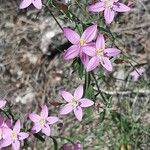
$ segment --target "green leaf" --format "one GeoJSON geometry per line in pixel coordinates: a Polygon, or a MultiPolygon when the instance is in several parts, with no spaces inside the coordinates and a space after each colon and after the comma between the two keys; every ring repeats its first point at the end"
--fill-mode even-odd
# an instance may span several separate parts
{"type": "Polygon", "coordinates": [[[39,133],[35,133],[34,135],[33,133],[34,137],[43,142],[45,142],[45,140],[39,133]]]}
{"type": "Polygon", "coordinates": [[[54,150],[58,150],[58,144],[56,138],[52,137],[49,137],[53,140],[54,146],[54,150]]]}
{"type": "Polygon", "coordinates": [[[99,122],[102,123],[104,121],[106,113],[106,110],[105,110],[101,112],[100,115],[99,122]]]}

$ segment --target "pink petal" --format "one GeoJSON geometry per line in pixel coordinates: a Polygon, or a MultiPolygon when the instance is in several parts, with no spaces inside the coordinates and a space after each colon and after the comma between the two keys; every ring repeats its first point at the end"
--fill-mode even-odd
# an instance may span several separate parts
{"type": "Polygon", "coordinates": [[[11,128],[13,125],[13,120],[11,119],[7,119],[5,123],[6,127],[11,128]]]}
{"type": "Polygon", "coordinates": [[[11,139],[3,139],[0,144],[0,148],[3,148],[8,146],[12,144],[12,143],[11,139]]]}
{"type": "Polygon", "coordinates": [[[13,142],[12,145],[13,150],[20,150],[20,142],[17,140],[13,142]]]}
{"type": "Polygon", "coordinates": [[[43,127],[39,124],[38,123],[34,124],[34,126],[32,127],[32,131],[36,133],[38,133],[42,128],[43,127]]]}
{"type": "Polygon", "coordinates": [[[86,68],[86,66],[89,61],[89,56],[82,52],[81,54],[80,52],[80,58],[82,63],[86,68]]]}
{"type": "Polygon", "coordinates": [[[42,129],[42,131],[45,135],[50,136],[51,131],[49,125],[47,124],[46,123],[42,129]]]}
{"type": "Polygon", "coordinates": [[[13,131],[14,131],[18,134],[20,131],[21,125],[20,124],[20,120],[17,120],[17,121],[14,126],[13,131]]]}
{"type": "Polygon", "coordinates": [[[57,117],[50,116],[52,117],[48,117],[46,120],[48,121],[48,124],[53,124],[57,122],[58,122],[59,118],[57,117]]]}
{"type": "Polygon", "coordinates": [[[79,54],[80,49],[77,45],[74,45],[70,46],[67,50],[66,52],[65,50],[64,57],[63,55],[64,60],[69,60],[74,58],[78,56],[79,54]]]}
{"type": "Polygon", "coordinates": [[[67,104],[61,109],[60,114],[63,115],[70,113],[73,109],[73,106],[69,103],[67,104]]]}
{"type": "Polygon", "coordinates": [[[83,107],[88,107],[94,105],[94,102],[93,101],[86,98],[82,98],[79,102],[80,102],[80,106],[83,107]]]}
{"type": "Polygon", "coordinates": [[[34,6],[38,9],[41,9],[42,7],[42,1],[40,0],[33,0],[32,2],[34,6]]]}
{"type": "Polygon", "coordinates": [[[99,34],[99,35],[96,41],[96,48],[99,49],[97,48],[105,49],[105,40],[103,34],[99,34]]]}
{"type": "Polygon", "coordinates": [[[86,67],[87,72],[94,70],[99,64],[99,58],[97,56],[93,56],[95,57],[92,57],[87,65],[87,69],[86,67]]]}
{"type": "Polygon", "coordinates": [[[83,114],[82,108],[79,106],[78,106],[74,109],[74,113],[77,119],[80,121],[82,120],[83,114]]]}
{"type": "Polygon", "coordinates": [[[0,108],[2,108],[6,105],[6,101],[4,100],[0,100],[0,108]]]}
{"type": "Polygon", "coordinates": [[[112,66],[111,62],[108,57],[102,57],[101,60],[101,64],[106,70],[111,71],[112,71],[112,66]]]}
{"type": "Polygon", "coordinates": [[[94,4],[89,6],[88,9],[89,11],[94,12],[100,12],[104,10],[105,8],[104,7],[104,3],[102,2],[98,2],[94,4]]]}
{"type": "Polygon", "coordinates": [[[89,56],[95,56],[96,54],[95,48],[91,46],[84,46],[81,48],[83,52],[89,56]]]}
{"type": "Polygon", "coordinates": [[[48,109],[46,105],[45,104],[42,108],[40,115],[41,117],[46,118],[48,117],[48,109]]]}
{"type": "Polygon", "coordinates": [[[79,85],[76,89],[74,93],[74,97],[78,100],[81,99],[82,95],[83,97],[83,85],[79,85]]]}
{"type": "Polygon", "coordinates": [[[2,127],[2,133],[3,139],[7,139],[6,140],[10,138],[12,131],[11,129],[6,127],[2,127]]]}
{"type": "Polygon", "coordinates": [[[39,115],[35,114],[31,113],[33,114],[29,114],[29,116],[30,120],[34,122],[34,123],[38,122],[41,117],[39,115]]]}
{"type": "Polygon", "coordinates": [[[19,140],[21,140],[21,141],[29,137],[29,134],[24,132],[21,132],[17,135],[19,136],[19,140]]]}
{"type": "Polygon", "coordinates": [[[28,7],[32,2],[32,0],[22,0],[21,5],[20,3],[19,9],[23,9],[28,7]]]}
{"type": "Polygon", "coordinates": [[[116,56],[121,52],[119,49],[115,48],[108,48],[104,50],[104,53],[107,54],[105,55],[109,57],[116,56]]]}
{"type": "Polygon", "coordinates": [[[109,24],[113,21],[115,13],[114,12],[112,9],[106,8],[104,12],[104,15],[106,23],[109,24]]]}
{"type": "Polygon", "coordinates": [[[117,11],[118,12],[125,12],[130,11],[130,7],[129,7],[126,5],[122,3],[117,2],[117,3],[113,5],[113,10],[117,11]]]}
{"type": "Polygon", "coordinates": [[[65,99],[63,100],[67,100],[65,101],[70,102],[73,98],[72,94],[66,91],[60,91],[61,96],[65,99]]]}
{"type": "Polygon", "coordinates": [[[93,25],[89,27],[88,27],[83,33],[81,38],[85,40],[86,42],[87,43],[92,41],[96,35],[97,31],[97,25],[93,25]]]}
{"type": "Polygon", "coordinates": [[[78,44],[80,40],[80,36],[78,35],[79,34],[74,31],[68,28],[63,28],[64,32],[64,34],[69,41],[73,44],[78,44]]]}

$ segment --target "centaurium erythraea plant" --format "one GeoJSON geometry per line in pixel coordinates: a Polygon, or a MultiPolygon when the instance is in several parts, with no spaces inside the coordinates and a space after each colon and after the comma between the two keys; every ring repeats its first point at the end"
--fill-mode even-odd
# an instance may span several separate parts
{"type": "Polygon", "coordinates": [[[0,109],[4,108],[7,102],[6,101],[6,100],[1,99],[0,102],[0,109]]]}
{"type": "Polygon", "coordinates": [[[88,51],[84,51],[86,54],[92,57],[86,66],[86,69],[88,72],[94,70],[97,66],[102,65],[106,70],[111,71],[112,71],[112,65],[110,59],[110,57],[117,56],[120,52],[120,50],[116,48],[105,48],[105,40],[103,34],[99,34],[96,41],[95,47],[94,47],[88,51]]]}
{"type": "Polygon", "coordinates": [[[115,15],[115,12],[126,12],[130,11],[130,7],[128,7],[128,6],[124,4],[119,2],[119,0],[102,0],[98,2],[89,6],[88,9],[91,12],[100,12],[104,11],[104,16],[106,24],[108,24],[112,23],[113,20],[115,15]]]}
{"type": "Polygon", "coordinates": [[[19,8],[22,9],[29,7],[32,3],[33,4],[35,8],[40,9],[42,8],[42,0],[22,0],[22,2],[20,4],[19,8]]]}
{"type": "Polygon", "coordinates": [[[52,116],[48,116],[48,109],[46,105],[45,104],[42,108],[41,113],[40,111],[40,115],[32,113],[30,114],[29,115],[30,120],[34,122],[34,126],[32,128],[33,133],[37,133],[41,131],[43,131],[41,132],[48,136],[50,136],[51,132],[50,125],[54,124],[55,123],[59,120],[58,117],[52,116]]]}
{"type": "Polygon", "coordinates": [[[70,93],[66,91],[60,91],[61,96],[62,96],[67,103],[68,104],[65,104],[60,111],[61,116],[62,115],[65,115],[73,111],[76,117],[79,121],[81,121],[83,116],[83,112],[82,108],[87,107],[89,107],[93,105],[95,103],[91,100],[86,98],[82,98],[83,94],[83,85],[79,85],[75,91],[73,95],[70,93]]]}
{"type": "Polygon", "coordinates": [[[6,146],[12,145],[13,150],[19,150],[20,148],[20,141],[22,141],[27,138],[28,138],[29,134],[25,132],[20,132],[21,127],[20,120],[17,120],[13,128],[14,129],[12,129],[8,127],[3,127],[2,130],[2,139],[3,137],[2,141],[1,139],[0,148],[8,147],[6,146]]]}
{"type": "Polygon", "coordinates": [[[66,60],[74,59],[74,58],[79,56],[83,64],[86,65],[89,60],[89,58],[83,51],[83,50],[86,51],[90,50],[92,46],[92,41],[95,37],[97,32],[97,25],[93,25],[87,28],[86,29],[81,36],[76,32],[69,28],[64,28],[63,31],[64,29],[64,34],[65,36],[73,45],[68,48],[65,52],[63,57],[65,61],[66,60]]]}

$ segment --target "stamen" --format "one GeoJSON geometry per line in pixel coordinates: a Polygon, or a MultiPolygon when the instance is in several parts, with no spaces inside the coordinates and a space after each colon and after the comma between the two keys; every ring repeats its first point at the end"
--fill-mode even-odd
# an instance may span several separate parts
{"type": "Polygon", "coordinates": [[[103,56],[103,49],[102,48],[98,48],[97,50],[96,48],[97,55],[99,56],[103,56]]]}
{"type": "Polygon", "coordinates": [[[18,137],[17,136],[15,132],[13,130],[11,134],[11,139],[14,140],[18,137]]]}
{"type": "Polygon", "coordinates": [[[86,41],[85,43],[84,39],[81,38],[80,40],[80,44],[81,46],[85,45],[86,41]]]}
{"type": "Polygon", "coordinates": [[[78,105],[78,102],[74,96],[73,99],[71,101],[71,105],[75,107],[76,106],[78,105]]]}
{"type": "Polygon", "coordinates": [[[39,121],[40,124],[43,125],[45,124],[45,119],[41,117],[39,121]]]}

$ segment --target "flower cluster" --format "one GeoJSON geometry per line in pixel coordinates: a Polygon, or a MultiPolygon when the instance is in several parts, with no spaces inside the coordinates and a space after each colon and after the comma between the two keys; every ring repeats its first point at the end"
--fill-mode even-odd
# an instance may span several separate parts
{"type": "MultiPolygon", "coordinates": [[[[29,114],[28,117],[33,123],[33,127],[31,129],[31,133],[29,134],[28,132],[22,132],[21,129],[21,125],[20,120],[17,120],[13,126],[13,120],[8,119],[8,120],[5,121],[3,116],[0,113],[0,148],[3,148],[8,146],[11,145],[14,150],[19,150],[20,148],[20,142],[29,137],[29,135],[30,135],[40,132],[44,133],[46,136],[50,136],[51,134],[51,128],[50,130],[51,125],[52,125],[59,121],[59,118],[54,116],[49,116],[48,109],[48,108],[45,104],[44,106],[43,104],[42,109],[39,115],[34,113],[29,114]]],[[[83,116],[83,112],[82,108],[91,106],[95,103],[93,101],[86,98],[82,98],[83,94],[83,85],[79,85],[75,91],[73,95],[70,93],[66,91],[60,91],[61,96],[65,99],[66,102],[68,102],[65,106],[61,108],[60,113],[60,115],[64,115],[70,113],[72,110],[79,121],[81,121],[83,116]]],[[[0,109],[2,109],[5,107],[6,103],[6,101],[4,100],[0,100],[0,109]]],[[[74,149],[75,150],[80,150],[79,145],[80,144],[75,144],[74,149]]],[[[64,149],[67,150],[71,150],[66,147],[68,146],[64,146],[64,149]]]]}
{"type": "Polygon", "coordinates": [[[110,59],[112,57],[117,56],[120,52],[120,50],[116,48],[105,48],[105,41],[104,36],[103,34],[99,34],[96,40],[96,42],[93,42],[94,37],[95,38],[97,31],[97,25],[92,25],[86,29],[80,37],[79,34],[69,28],[64,28],[64,34],[66,37],[73,45],[66,50],[64,54],[64,60],[69,60],[79,56],[87,71],[88,72],[94,70],[97,66],[102,65],[106,70],[111,71],[112,71],[112,65],[110,59]]]}

